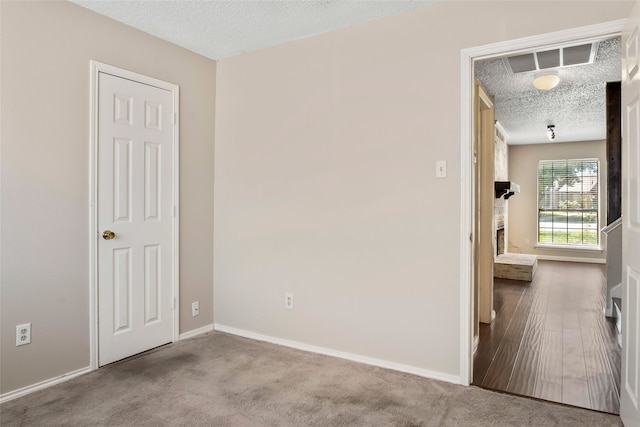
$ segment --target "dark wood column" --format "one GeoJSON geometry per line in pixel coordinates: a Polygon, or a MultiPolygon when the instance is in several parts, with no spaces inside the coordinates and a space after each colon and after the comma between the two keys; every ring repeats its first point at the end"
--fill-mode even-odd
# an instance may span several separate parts
{"type": "Polygon", "coordinates": [[[607,126],[606,146],[607,164],[608,171],[607,176],[607,225],[610,224],[621,216],[621,108],[621,82],[608,82],[606,85],[606,104],[607,126]]]}

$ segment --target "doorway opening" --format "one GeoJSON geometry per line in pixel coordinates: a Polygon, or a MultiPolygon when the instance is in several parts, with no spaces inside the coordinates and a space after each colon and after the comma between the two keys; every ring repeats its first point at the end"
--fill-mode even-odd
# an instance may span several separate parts
{"type": "MultiPolygon", "coordinates": [[[[463,244],[463,259],[469,260],[468,265],[473,266],[462,274],[461,295],[462,307],[470,307],[470,311],[462,314],[463,341],[462,346],[464,352],[461,362],[461,372],[468,374],[469,382],[475,383],[473,362],[474,352],[479,335],[474,333],[479,329],[477,323],[478,297],[475,293],[477,276],[483,267],[474,263],[478,256],[475,252],[477,248],[476,240],[480,234],[477,228],[478,220],[475,216],[478,211],[475,199],[477,195],[476,172],[474,172],[475,152],[471,136],[475,128],[471,118],[475,116],[469,110],[470,101],[473,97],[472,82],[475,61],[504,57],[512,53],[557,48],[563,45],[585,43],[619,36],[624,22],[621,21],[578,29],[571,31],[530,38],[462,51],[463,99],[467,99],[467,107],[463,107],[463,171],[467,173],[463,178],[463,212],[472,212],[464,215],[462,219],[465,232],[470,228],[469,245],[463,244]]],[[[538,276],[540,286],[544,288],[544,278],[564,273],[557,273],[564,268],[571,272],[571,263],[544,261],[544,267],[538,276]]],[[[491,292],[497,292],[500,287],[500,301],[494,299],[496,312],[503,307],[505,292],[510,288],[522,291],[517,301],[535,286],[517,288],[517,284],[501,282],[491,292]]],[[[497,250],[509,251],[508,236],[502,249],[496,242],[504,237],[505,232],[496,227],[493,231],[496,243],[492,249],[492,257],[497,250]]],[[[511,318],[506,326],[494,326],[499,323],[487,322],[489,328],[510,327],[517,328],[517,322],[522,322],[523,331],[528,324],[529,318],[512,323],[511,318]]],[[[515,361],[521,355],[521,363],[526,362],[526,357],[533,355],[522,351],[518,345],[513,356],[515,361]]],[[[601,265],[593,264],[592,278],[602,278],[601,265]]],[[[491,345],[499,347],[501,342],[491,345]]],[[[493,364],[501,361],[493,359],[493,364]]],[[[503,391],[511,391],[506,386],[503,391]]],[[[606,408],[600,410],[614,412],[606,408]]],[[[477,199],[479,203],[483,203],[481,199],[477,199]]],[[[487,368],[484,372],[486,380],[487,368]]],[[[617,375],[619,386],[619,371],[617,375]]],[[[490,388],[501,388],[488,386],[490,388]]]]}

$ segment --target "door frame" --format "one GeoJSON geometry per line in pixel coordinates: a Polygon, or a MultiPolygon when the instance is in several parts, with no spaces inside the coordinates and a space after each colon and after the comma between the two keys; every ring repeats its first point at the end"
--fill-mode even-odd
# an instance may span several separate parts
{"type": "Polygon", "coordinates": [[[98,369],[98,252],[99,232],[97,228],[98,204],[98,127],[99,75],[103,73],[170,91],[172,93],[174,114],[173,125],[173,161],[172,192],[173,196],[172,251],[173,284],[172,288],[173,308],[173,331],[172,342],[179,341],[179,122],[179,86],[147,76],[99,62],[90,60],[90,133],[89,156],[89,303],[90,369],[98,369]]]}
{"type": "Polygon", "coordinates": [[[602,38],[620,36],[626,20],[622,19],[581,27],[469,48],[461,50],[460,58],[461,94],[461,175],[460,260],[460,383],[466,385],[471,385],[473,373],[473,321],[474,317],[473,296],[473,238],[474,203],[473,170],[473,139],[474,123],[473,118],[474,70],[473,61],[499,57],[511,54],[523,53],[539,48],[555,48],[565,44],[602,38]]]}

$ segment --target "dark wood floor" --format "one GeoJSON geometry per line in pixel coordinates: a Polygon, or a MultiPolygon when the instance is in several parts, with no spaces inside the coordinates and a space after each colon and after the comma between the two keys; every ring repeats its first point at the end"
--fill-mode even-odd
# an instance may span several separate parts
{"type": "Polygon", "coordinates": [[[481,324],[479,345],[474,360],[474,384],[483,387],[616,414],[619,414],[620,351],[613,321],[605,317],[602,311],[605,298],[605,265],[547,261],[540,261],[533,282],[494,279],[494,307],[497,317],[491,325],[481,324]]]}

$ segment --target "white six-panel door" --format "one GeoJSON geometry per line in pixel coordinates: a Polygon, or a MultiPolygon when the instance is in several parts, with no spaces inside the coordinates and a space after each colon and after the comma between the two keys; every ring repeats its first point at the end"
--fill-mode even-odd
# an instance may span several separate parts
{"type": "Polygon", "coordinates": [[[640,259],[640,81],[640,4],[636,1],[632,14],[628,19],[623,34],[622,95],[623,101],[622,184],[623,241],[622,316],[621,418],[626,426],[640,426],[640,259]]]}
{"type": "Polygon", "coordinates": [[[173,267],[173,159],[174,113],[172,92],[167,90],[101,72],[98,78],[97,209],[98,247],[98,362],[99,366],[130,356],[172,341],[174,328],[173,267]]]}

